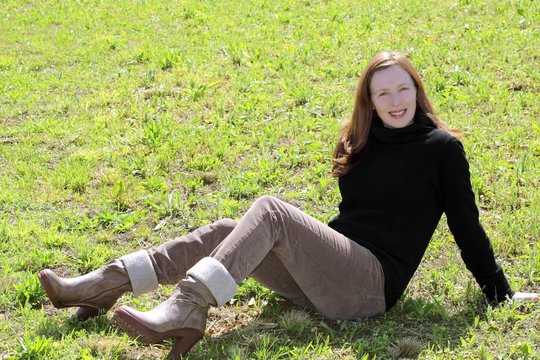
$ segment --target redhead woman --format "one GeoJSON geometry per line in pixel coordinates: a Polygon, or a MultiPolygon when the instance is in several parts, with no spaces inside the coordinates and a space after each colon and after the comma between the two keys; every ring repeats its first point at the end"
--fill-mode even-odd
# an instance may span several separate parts
{"type": "Polygon", "coordinates": [[[420,76],[407,58],[399,53],[381,52],[369,62],[359,80],[352,117],[342,126],[334,154],[333,176],[337,177],[342,199],[337,216],[326,225],[287,203],[268,196],[257,199],[239,222],[223,219],[156,247],[126,255],[89,274],[74,278],[61,278],[49,269],[39,272],[40,281],[53,305],[58,308],[77,307],[76,317],[85,319],[111,309],[121,295],[129,291],[136,295],[156,289],[159,284],[178,285],[170,298],[152,310],[143,312],[124,305],[116,309],[113,318],[129,335],[145,343],[157,343],[169,338],[176,339],[170,356],[177,359],[188,352],[204,334],[209,306],[221,306],[231,299],[241,281],[250,276],[299,306],[314,310],[331,319],[352,319],[380,314],[395,305],[417,268],[440,219],[444,213],[467,268],[475,278],[489,303],[497,304],[508,299],[538,301],[538,294],[514,292],[496,261],[490,241],[481,225],[469,177],[469,168],[462,144],[437,115],[425,92],[420,76]]]}

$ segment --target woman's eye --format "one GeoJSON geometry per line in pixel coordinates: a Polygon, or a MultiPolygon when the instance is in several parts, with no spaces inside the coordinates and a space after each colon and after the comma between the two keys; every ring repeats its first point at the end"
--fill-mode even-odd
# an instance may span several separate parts
{"type": "Polygon", "coordinates": [[[405,91],[410,89],[408,87],[404,87],[399,89],[401,90],[399,91],[405,91]]]}
{"type": "Polygon", "coordinates": [[[379,97],[382,97],[387,95],[387,93],[385,92],[381,92],[380,94],[379,92],[379,97]]]}

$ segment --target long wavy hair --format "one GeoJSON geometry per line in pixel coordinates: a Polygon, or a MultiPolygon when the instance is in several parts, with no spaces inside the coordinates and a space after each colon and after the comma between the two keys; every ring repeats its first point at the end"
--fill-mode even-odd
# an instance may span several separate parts
{"type": "Polygon", "coordinates": [[[357,86],[353,111],[349,120],[342,124],[339,133],[338,141],[333,154],[333,160],[332,175],[336,177],[340,177],[346,174],[354,167],[356,156],[366,147],[372,123],[373,115],[375,110],[371,100],[370,85],[373,75],[377,71],[387,68],[394,65],[400,66],[404,70],[410,75],[416,88],[416,95],[417,111],[426,114],[435,127],[443,129],[453,133],[457,133],[449,128],[447,124],[438,117],[432,104],[426,95],[422,81],[418,73],[411,62],[402,54],[395,52],[380,52],[367,64],[360,77],[357,86]]]}

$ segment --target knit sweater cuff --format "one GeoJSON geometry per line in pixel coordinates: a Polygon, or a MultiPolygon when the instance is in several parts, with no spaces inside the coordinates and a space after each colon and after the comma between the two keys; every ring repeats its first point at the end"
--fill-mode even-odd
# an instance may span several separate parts
{"type": "Polygon", "coordinates": [[[492,276],[479,278],[477,276],[477,281],[482,289],[483,292],[487,300],[490,305],[497,305],[511,298],[514,294],[508,281],[501,267],[498,268],[498,269],[492,276]]]}

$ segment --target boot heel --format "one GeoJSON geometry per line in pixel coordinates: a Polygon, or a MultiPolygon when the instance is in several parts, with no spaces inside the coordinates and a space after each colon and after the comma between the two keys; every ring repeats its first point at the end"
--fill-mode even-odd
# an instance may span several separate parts
{"type": "Polygon", "coordinates": [[[73,314],[73,316],[79,320],[83,321],[96,316],[100,315],[106,311],[104,309],[102,310],[95,308],[87,306],[80,306],[73,314]]]}
{"type": "Polygon", "coordinates": [[[168,360],[179,360],[203,337],[203,333],[198,330],[194,329],[185,329],[183,336],[175,339],[175,343],[173,346],[171,351],[167,357],[168,360]]]}

